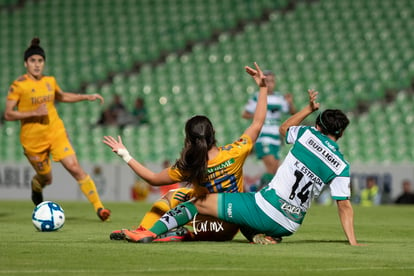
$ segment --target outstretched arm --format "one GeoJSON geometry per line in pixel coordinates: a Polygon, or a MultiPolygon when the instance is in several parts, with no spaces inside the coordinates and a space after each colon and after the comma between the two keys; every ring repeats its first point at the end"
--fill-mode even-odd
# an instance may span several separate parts
{"type": "Polygon", "coordinates": [[[175,183],[168,174],[168,168],[165,169],[158,173],[152,171],[133,158],[129,153],[127,149],[123,144],[120,135],[117,140],[111,136],[104,136],[103,143],[107,145],[128,164],[133,171],[139,176],[151,185],[154,186],[158,186],[167,185],[175,183]]]}
{"type": "Polygon", "coordinates": [[[252,122],[249,127],[245,130],[245,134],[251,137],[252,141],[255,142],[259,134],[264,123],[266,117],[267,107],[267,86],[265,80],[266,77],[264,75],[257,63],[254,63],[256,69],[251,68],[248,66],[245,67],[247,73],[251,75],[259,87],[259,94],[256,109],[254,115],[253,113],[253,118],[252,122]]]}
{"type": "Polygon", "coordinates": [[[359,244],[356,239],[354,231],[354,218],[353,209],[350,200],[338,200],[337,203],[339,217],[344,231],[350,245],[356,246],[360,246],[364,244],[359,244]]]}
{"type": "Polygon", "coordinates": [[[306,106],[301,110],[290,117],[279,127],[280,135],[285,136],[287,131],[290,126],[294,126],[298,125],[309,115],[315,111],[319,109],[320,104],[316,102],[318,92],[312,89],[308,89],[309,99],[309,104],[306,106]]]}
{"type": "Polygon", "coordinates": [[[102,105],[104,103],[104,99],[101,95],[97,94],[79,94],[67,92],[59,91],[56,94],[56,99],[61,102],[65,102],[72,103],[82,101],[92,101],[99,100],[102,105]]]}

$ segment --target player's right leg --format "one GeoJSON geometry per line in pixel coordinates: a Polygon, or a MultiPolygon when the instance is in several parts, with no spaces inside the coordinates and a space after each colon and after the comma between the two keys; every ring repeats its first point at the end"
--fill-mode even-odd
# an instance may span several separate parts
{"type": "Polygon", "coordinates": [[[49,174],[45,175],[41,175],[37,174],[32,178],[31,185],[32,192],[31,194],[31,198],[34,204],[37,205],[43,202],[43,188],[47,185],[51,184],[52,180],[52,176],[50,172],[49,174]]]}
{"type": "MultiPolygon", "coordinates": [[[[138,228],[134,229],[134,231],[143,231],[152,227],[166,212],[175,207],[181,203],[186,201],[190,199],[193,195],[193,189],[184,187],[172,190],[171,190],[164,195],[152,205],[150,210],[146,213],[140,223],[138,228]]],[[[185,238],[187,235],[181,235],[182,231],[179,229],[174,229],[170,231],[163,236],[162,241],[168,241],[168,237],[174,241],[186,239],[185,238]]],[[[125,236],[122,230],[114,230],[110,235],[110,240],[124,240],[125,236]]]]}
{"type": "Polygon", "coordinates": [[[32,193],[31,194],[31,198],[34,204],[37,205],[43,201],[43,189],[46,185],[50,185],[52,182],[52,176],[50,163],[49,156],[49,152],[46,150],[39,153],[29,151],[25,147],[25,155],[29,162],[37,173],[32,177],[31,186],[32,193]]]}

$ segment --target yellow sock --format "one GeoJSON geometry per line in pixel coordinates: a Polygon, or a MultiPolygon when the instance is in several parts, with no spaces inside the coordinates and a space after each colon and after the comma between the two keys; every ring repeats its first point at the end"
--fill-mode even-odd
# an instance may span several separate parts
{"type": "Polygon", "coordinates": [[[103,205],[101,201],[94,182],[90,177],[88,174],[83,180],[78,181],[79,186],[82,192],[93,205],[93,206],[96,212],[99,208],[103,208],[103,205]]]}
{"type": "Polygon", "coordinates": [[[146,213],[139,225],[146,228],[146,229],[150,229],[155,223],[157,221],[161,218],[161,216],[165,214],[167,211],[171,209],[171,208],[167,200],[163,199],[160,199],[153,204],[150,211],[146,213]]]}

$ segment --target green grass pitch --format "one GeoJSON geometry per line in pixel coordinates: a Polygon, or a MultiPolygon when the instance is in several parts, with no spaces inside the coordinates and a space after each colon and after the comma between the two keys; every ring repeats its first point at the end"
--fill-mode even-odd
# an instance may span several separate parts
{"type": "Polygon", "coordinates": [[[88,202],[59,202],[65,210],[66,223],[60,231],[47,233],[37,232],[31,223],[31,214],[34,206],[28,201],[0,201],[0,275],[190,275],[360,275],[414,275],[414,206],[383,206],[368,208],[354,206],[355,216],[355,227],[358,240],[368,245],[364,247],[352,247],[347,244],[340,224],[335,206],[312,206],[300,230],[292,236],[285,238],[281,244],[273,245],[255,245],[247,243],[239,233],[232,242],[193,242],[138,244],[109,240],[109,233],[113,230],[135,226],[151,204],[145,203],[107,203],[107,207],[112,210],[112,219],[108,222],[100,222],[88,202]]]}

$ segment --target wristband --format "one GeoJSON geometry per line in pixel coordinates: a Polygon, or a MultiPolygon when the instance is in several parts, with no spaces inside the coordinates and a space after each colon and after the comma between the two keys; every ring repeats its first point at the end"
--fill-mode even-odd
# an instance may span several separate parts
{"type": "Polygon", "coordinates": [[[116,152],[127,164],[132,158],[132,157],[129,153],[127,149],[120,149],[116,152]]]}

